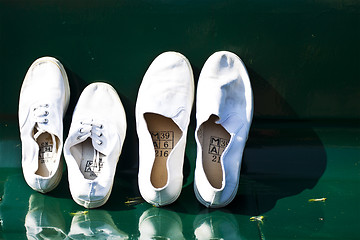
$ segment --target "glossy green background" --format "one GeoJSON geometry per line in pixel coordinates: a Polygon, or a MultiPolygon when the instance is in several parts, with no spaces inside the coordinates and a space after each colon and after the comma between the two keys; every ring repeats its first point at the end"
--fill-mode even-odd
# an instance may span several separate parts
{"type": "MultiPolygon", "coordinates": [[[[357,239],[360,213],[360,103],[360,2],[353,0],[253,0],[149,1],[96,1],[92,0],[62,1],[0,1],[0,172],[0,239],[26,239],[26,220],[39,213],[66,236],[70,233],[73,219],[89,220],[94,224],[87,227],[99,234],[99,225],[112,226],[115,232],[136,240],[144,233],[145,215],[157,228],[159,237],[178,239],[181,234],[187,239],[194,239],[199,225],[211,222],[213,237],[229,239],[357,239]],[[248,69],[254,94],[255,109],[254,120],[244,155],[238,196],[227,208],[209,211],[196,201],[192,188],[196,149],[194,137],[195,115],[193,111],[189,130],[184,169],[184,186],[180,198],[171,206],[159,209],[140,201],[132,205],[124,203],[130,198],[140,197],[137,186],[137,167],[138,155],[134,111],[138,87],[151,61],[163,51],[179,51],[186,56],[192,65],[196,83],[203,64],[212,53],[219,50],[229,50],[240,56],[248,69]],[[26,185],[21,172],[21,145],[17,124],[17,107],[20,88],[27,69],[36,58],[47,55],[55,57],[66,67],[71,89],[71,101],[64,123],[66,138],[73,109],[81,92],[87,84],[97,81],[107,81],[117,90],[126,109],[128,126],[127,136],[117,170],[113,191],[108,203],[101,208],[84,213],[73,214],[84,209],[72,201],[68,187],[66,171],[58,188],[46,195],[35,192],[26,185]],[[263,222],[249,220],[254,216],[264,216],[263,222]],[[326,202],[309,202],[308,199],[326,198],[326,202]],[[49,216],[56,216],[52,222],[49,216]]],[[[45,236],[55,232],[43,231],[45,236]]]]}

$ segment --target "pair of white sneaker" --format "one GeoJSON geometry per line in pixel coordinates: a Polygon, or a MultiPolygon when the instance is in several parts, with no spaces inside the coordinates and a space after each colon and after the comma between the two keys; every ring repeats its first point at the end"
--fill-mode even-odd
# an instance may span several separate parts
{"type": "MultiPolygon", "coordinates": [[[[237,192],[239,181],[242,156],[252,120],[253,112],[253,97],[250,81],[245,66],[238,56],[231,52],[221,51],[210,56],[204,65],[200,74],[197,88],[196,105],[196,117],[197,121],[195,135],[197,146],[197,155],[194,182],[195,193],[198,200],[207,207],[223,207],[230,203],[234,198],[237,192]]],[[[138,182],[141,195],[148,202],[156,206],[162,206],[174,202],[179,196],[182,188],[183,178],[183,166],[187,134],[194,97],[194,84],[193,73],[189,62],[181,53],[171,52],[165,52],[157,57],[151,64],[144,77],[139,90],[136,106],[136,123],[139,140],[139,167],[138,182]]]]}
{"type": "MultiPolygon", "coordinates": [[[[70,191],[75,202],[87,208],[94,208],[103,205],[108,199],[112,188],[117,162],[120,155],[126,132],[126,118],[124,109],[117,93],[111,86],[105,83],[93,83],[86,87],[80,96],[74,111],[68,137],[64,145],[64,155],[67,165],[70,191]]],[[[19,103],[19,122],[22,145],[22,165],[24,177],[29,186],[35,190],[44,193],[51,191],[57,186],[61,179],[63,170],[61,155],[63,144],[63,117],[66,111],[70,97],[70,90],[67,76],[64,68],[57,59],[49,57],[44,57],[35,61],[30,67],[26,75],[21,89],[19,103]]]]}

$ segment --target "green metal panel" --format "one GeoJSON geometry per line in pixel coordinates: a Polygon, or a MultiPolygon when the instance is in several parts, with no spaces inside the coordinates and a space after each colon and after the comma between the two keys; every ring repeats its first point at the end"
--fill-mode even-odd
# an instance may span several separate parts
{"type": "Polygon", "coordinates": [[[74,229],[80,223],[91,228],[100,237],[104,237],[103,227],[117,235],[136,239],[146,234],[144,225],[153,224],[156,228],[158,237],[194,239],[200,230],[212,234],[214,238],[235,239],[357,239],[360,193],[360,103],[360,2],[353,0],[270,0],[238,1],[234,0],[134,1],[83,1],[10,1],[0,0],[0,175],[0,239],[27,239],[33,230],[29,226],[48,227],[42,231],[42,237],[74,237],[74,229]],[[193,111],[189,129],[184,169],[184,187],[179,199],[173,205],[158,209],[140,200],[137,184],[138,146],[135,128],[134,108],[138,89],[145,72],[153,59],[162,52],[171,50],[181,52],[192,64],[196,83],[203,64],[212,53],[219,50],[230,50],[240,56],[247,67],[254,92],[255,110],[254,121],[244,155],[238,195],[232,203],[224,209],[208,210],[197,202],[192,187],[196,153],[194,136],[195,116],[193,111]],[[68,187],[66,170],[59,186],[51,193],[44,195],[31,190],[24,181],[21,169],[21,145],[17,123],[17,110],[20,87],[28,67],[37,58],[46,55],[57,57],[66,68],[71,88],[71,101],[64,123],[66,137],[74,107],[81,92],[87,84],[97,81],[107,81],[118,91],[126,111],[128,126],[127,136],[117,169],[113,191],[107,204],[100,208],[87,211],[72,200],[68,187]],[[41,214],[42,222],[33,220],[41,214]],[[211,223],[210,231],[203,228],[211,223]]]}
{"type": "Polygon", "coordinates": [[[15,116],[19,89],[27,69],[34,59],[46,55],[57,57],[68,69],[72,84],[73,102],[86,84],[96,81],[105,81],[111,83],[123,98],[127,98],[132,105],[135,101],[138,87],[147,68],[153,59],[162,52],[172,50],[181,52],[188,58],[193,66],[196,80],[205,61],[213,52],[220,50],[230,50],[239,55],[244,61],[249,71],[255,95],[255,116],[265,118],[360,118],[360,105],[354,102],[360,98],[360,49],[359,45],[360,37],[359,2],[355,0],[303,0],[287,1],[283,0],[227,1],[215,0],[189,1],[145,1],[87,1],[83,0],[73,1],[2,1],[0,3],[0,41],[1,101],[9,103],[0,107],[0,115],[15,116]]]}

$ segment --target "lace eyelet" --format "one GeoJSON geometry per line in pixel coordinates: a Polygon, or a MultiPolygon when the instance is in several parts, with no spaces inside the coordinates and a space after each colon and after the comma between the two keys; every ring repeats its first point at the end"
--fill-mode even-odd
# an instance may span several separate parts
{"type": "Polygon", "coordinates": [[[45,111],[45,116],[48,116],[49,114],[49,112],[47,111],[45,111]]]}
{"type": "Polygon", "coordinates": [[[45,104],[45,107],[48,108],[49,106],[49,104],[45,104]]]}
{"type": "Polygon", "coordinates": [[[98,145],[102,145],[103,143],[100,139],[97,143],[98,145]]]}
{"type": "Polygon", "coordinates": [[[102,137],[102,135],[104,134],[100,133],[99,132],[98,137],[102,137]]]}
{"type": "Polygon", "coordinates": [[[82,127],[81,129],[80,127],[79,132],[79,133],[83,133],[84,132],[82,127]]]}
{"type": "Polygon", "coordinates": [[[45,124],[46,124],[50,121],[49,120],[45,118],[43,122],[45,124]]]}
{"type": "Polygon", "coordinates": [[[103,125],[102,124],[98,127],[101,129],[103,129],[103,125]]]}

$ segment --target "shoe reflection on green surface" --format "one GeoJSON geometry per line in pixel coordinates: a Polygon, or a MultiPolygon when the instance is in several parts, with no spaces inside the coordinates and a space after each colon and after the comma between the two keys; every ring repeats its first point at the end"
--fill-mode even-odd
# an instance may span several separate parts
{"type": "Polygon", "coordinates": [[[153,207],[145,210],[139,219],[139,229],[140,235],[139,239],[145,240],[154,239],[175,239],[179,240],[184,239],[182,228],[182,223],[181,219],[177,213],[172,211],[166,210],[161,208],[157,208],[153,207]]]}
{"type": "Polygon", "coordinates": [[[29,199],[29,209],[27,214],[25,220],[26,235],[28,239],[66,239],[65,228],[65,221],[62,214],[60,210],[60,206],[57,200],[45,196],[39,193],[33,193],[29,199]]]}
{"type": "Polygon", "coordinates": [[[69,230],[68,237],[71,239],[128,239],[128,235],[117,228],[112,218],[108,212],[104,210],[91,210],[87,211],[82,211],[75,213],[71,223],[70,232],[69,230]]]}
{"type": "Polygon", "coordinates": [[[25,219],[26,235],[28,239],[120,239],[128,239],[128,235],[117,228],[108,212],[104,210],[93,210],[79,211],[75,213],[71,213],[72,217],[70,231],[66,235],[66,226],[64,216],[61,210],[58,200],[38,193],[33,193],[29,199],[29,209],[25,219]]]}
{"type": "Polygon", "coordinates": [[[234,216],[231,214],[223,211],[217,210],[214,211],[206,209],[196,216],[193,224],[195,239],[202,240],[207,240],[212,239],[210,240],[221,239],[246,239],[241,237],[238,224],[234,216]]]}

